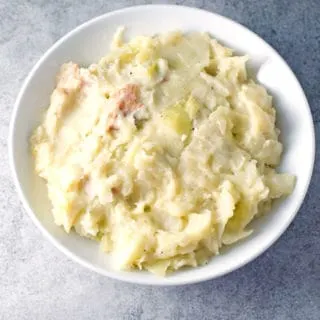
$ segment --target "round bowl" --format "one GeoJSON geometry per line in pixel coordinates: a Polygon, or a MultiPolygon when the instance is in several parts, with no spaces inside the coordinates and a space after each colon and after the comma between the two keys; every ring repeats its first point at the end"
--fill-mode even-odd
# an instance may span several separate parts
{"type": "Polygon", "coordinates": [[[315,150],[314,128],[308,102],[302,89],[293,73],[285,62],[273,48],[251,31],[231,20],[213,13],[188,7],[165,5],[149,5],[132,7],[105,14],[81,25],[62,38],[49,49],[34,67],[25,81],[16,101],[12,117],[9,141],[10,161],[15,184],[24,207],[36,225],[53,244],[68,256],[82,265],[103,275],[133,283],[160,285],[173,285],[193,283],[218,277],[241,267],[261,254],[275,242],[286,229],[295,216],[306,194],[313,170],[315,150]],[[55,77],[61,64],[71,60],[82,65],[88,65],[96,61],[107,53],[112,38],[117,28],[122,25],[126,25],[128,37],[144,34],[152,34],[172,30],[193,31],[208,31],[212,36],[239,53],[248,53],[251,58],[249,66],[257,80],[266,87],[274,98],[274,104],[277,111],[278,125],[282,132],[281,139],[284,145],[284,151],[280,171],[285,171],[296,175],[297,182],[293,195],[274,203],[270,212],[253,223],[254,232],[250,237],[234,245],[224,248],[219,256],[213,258],[210,263],[204,266],[182,270],[163,278],[141,271],[117,271],[112,269],[108,255],[101,253],[97,243],[80,237],[74,233],[67,234],[53,223],[45,182],[35,175],[32,159],[29,148],[29,138],[33,130],[41,121],[45,109],[49,104],[49,98],[55,84],[55,77]]]}

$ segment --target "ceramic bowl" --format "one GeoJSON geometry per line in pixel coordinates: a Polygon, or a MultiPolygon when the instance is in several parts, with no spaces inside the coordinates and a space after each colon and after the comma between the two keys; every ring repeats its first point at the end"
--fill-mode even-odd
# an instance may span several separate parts
{"type": "Polygon", "coordinates": [[[215,278],[230,272],[253,260],[273,244],[286,229],[297,213],[307,191],[313,169],[315,149],[314,128],[308,102],[300,85],[290,68],[274,49],[258,36],[246,28],[231,20],[216,14],[188,7],[165,5],[149,5],[132,7],[105,14],[83,24],[63,37],[48,50],[34,67],[25,81],[16,101],[12,118],[9,142],[10,161],[14,180],[21,200],[27,212],[36,225],[53,244],[68,256],[82,265],[103,275],[133,283],[160,285],[174,285],[192,283],[215,278]],[[212,258],[211,262],[205,266],[182,270],[163,278],[141,271],[124,272],[112,269],[109,256],[100,251],[97,243],[80,237],[74,233],[67,234],[53,223],[45,182],[35,175],[32,159],[29,148],[29,137],[36,126],[40,123],[45,109],[49,104],[49,98],[55,84],[55,77],[62,63],[72,61],[85,66],[97,61],[108,52],[111,40],[117,28],[123,24],[127,27],[127,36],[160,33],[178,29],[187,32],[192,30],[209,32],[212,36],[239,53],[246,53],[250,55],[249,68],[258,81],[266,87],[274,98],[274,104],[277,111],[278,126],[281,130],[281,140],[285,146],[280,171],[285,171],[296,175],[297,183],[292,195],[275,203],[269,213],[253,223],[254,232],[250,237],[234,245],[224,248],[219,256],[212,258]]]}

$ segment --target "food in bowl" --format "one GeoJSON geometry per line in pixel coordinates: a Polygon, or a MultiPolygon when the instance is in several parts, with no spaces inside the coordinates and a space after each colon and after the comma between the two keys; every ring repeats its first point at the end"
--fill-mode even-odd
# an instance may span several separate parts
{"type": "Polygon", "coordinates": [[[81,235],[101,242],[102,249],[112,254],[115,267],[119,269],[145,269],[159,275],[187,266],[197,266],[205,263],[225,245],[230,245],[250,235],[252,231],[248,225],[258,215],[268,211],[273,199],[291,194],[295,184],[295,176],[275,171],[281,159],[282,145],[278,140],[279,132],[275,125],[276,113],[266,89],[248,77],[246,69],[247,56],[238,56],[205,33],[194,32],[185,34],[174,32],[149,37],[139,36],[125,43],[122,36],[123,29],[119,29],[112,44],[110,53],[99,62],[86,68],[71,62],[62,65],[43,123],[32,134],[31,145],[37,174],[46,181],[55,223],[69,232],[73,229],[81,235]]]}

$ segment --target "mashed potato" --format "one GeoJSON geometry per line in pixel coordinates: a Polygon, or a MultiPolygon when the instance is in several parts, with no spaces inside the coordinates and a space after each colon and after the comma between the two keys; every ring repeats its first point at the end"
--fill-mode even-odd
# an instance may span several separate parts
{"type": "Polygon", "coordinates": [[[46,180],[55,223],[69,232],[74,228],[80,235],[100,241],[102,249],[112,254],[115,267],[121,269],[140,268],[162,275],[185,266],[196,266],[207,262],[210,257],[217,255],[222,245],[229,245],[249,235],[251,231],[248,225],[254,217],[268,209],[272,200],[291,193],[296,179],[292,175],[276,172],[275,168],[279,163],[283,145],[278,140],[279,131],[275,126],[276,115],[271,98],[263,87],[248,79],[246,71],[247,56],[234,56],[231,50],[223,46],[206,34],[173,32],[152,37],[139,36],[124,44],[119,30],[112,45],[111,52],[97,64],[82,68],[71,62],[62,66],[43,122],[35,131],[31,139],[32,150],[37,174],[46,180]]]}

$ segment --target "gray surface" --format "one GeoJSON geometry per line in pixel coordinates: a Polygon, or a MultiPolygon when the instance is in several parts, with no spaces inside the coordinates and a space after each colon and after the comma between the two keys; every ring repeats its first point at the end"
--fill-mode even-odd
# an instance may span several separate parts
{"type": "MultiPolygon", "coordinates": [[[[319,236],[320,214],[320,198],[318,188],[320,181],[320,171],[317,163],[309,192],[298,216],[288,230],[274,246],[254,262],[229,275],[216,280],[189,286],[165,288],[160,288],[131,285],[108,279],[89,271],[69,260],[44,238],[26,215],[17,197],[9,172],[6,145],[9,121],[14,101],[23,80],[39,57],[61,36],[79,24],[95,16],[115,9],[134,4],[151,3],[147,1],[79,1],[75,6],[72,0],[33,0],[28,1],[0,0],[0,122],[0,319],[238,319],[320,319],[320,287],[319,266],[320,240],[319,236]]],[[[320,27],[320,0],[306,1],[272,0],[226,0],[206,1],[196,0],[177,2],[208,9],[232,18],[251,28],[276,48],[294,70],[306,91],[313,113],[318,138],[320,133],[319,83],[320,65],[319,55],[320,27]]]]}

